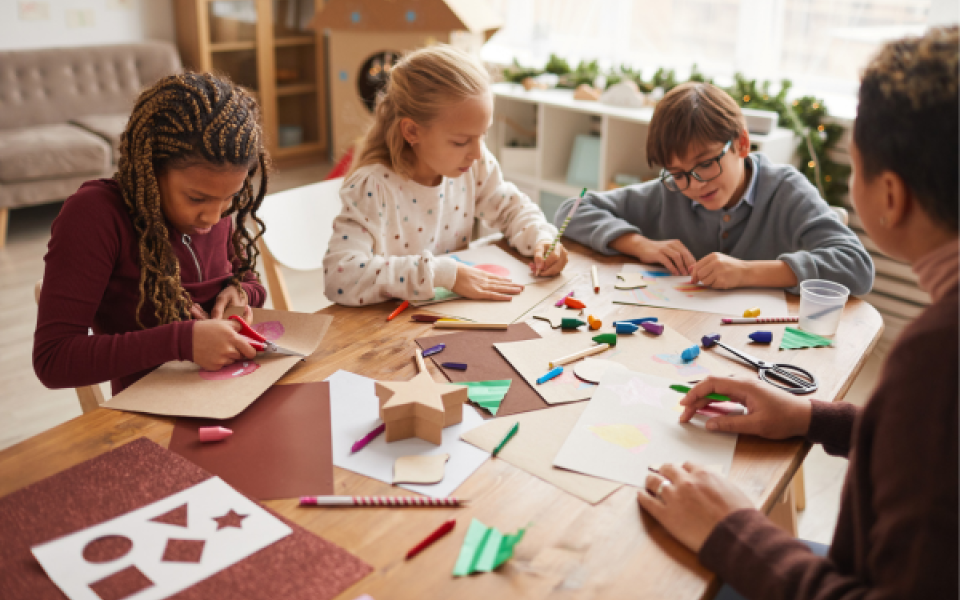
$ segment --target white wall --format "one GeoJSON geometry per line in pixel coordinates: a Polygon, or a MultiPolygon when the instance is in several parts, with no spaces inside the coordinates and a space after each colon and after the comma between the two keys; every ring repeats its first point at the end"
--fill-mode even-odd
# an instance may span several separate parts
{"type": "Polygon", "coordinates": [[[175,41],[172,0],[0,0],[0,50],[12,50],[55,47],[69,47],[137,42],[147,40],[175,41]]]}

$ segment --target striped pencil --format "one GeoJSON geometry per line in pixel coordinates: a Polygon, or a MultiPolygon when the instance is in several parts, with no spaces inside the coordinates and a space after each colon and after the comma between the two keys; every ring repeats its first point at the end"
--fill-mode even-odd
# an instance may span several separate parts
{"type": "Polygon", "coordinates": [[[302,496],[300,500],[300,506],[340,506],[373,507],[455,507],[466,505],[467,501],[456,497],[433,498],[417,496],[302,496]]]}
{"type": "Polygon", "coordinates": [[[544,254],[544,259],[546,259],[553,251],[558,243],[564,232],[579,206],[587,190],[586,186],[582,191],[580,197],[578,198],[561,226],[555,239],[551,245],[544,254]]]}
{"type": "Polygon", "coordinates": [[[761,324],[784,323],[796,323],[800,320],[798,316],[784,316],[782,317],[766,317],[744,318],[722,318],[722,324],[761,324]]]}

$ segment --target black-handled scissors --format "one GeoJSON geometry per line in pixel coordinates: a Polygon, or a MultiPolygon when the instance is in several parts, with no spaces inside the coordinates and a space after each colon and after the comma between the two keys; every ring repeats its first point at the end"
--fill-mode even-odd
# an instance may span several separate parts
{"type": "Polygon", "coordinates": [[[770,363],[754,357],[720,342],[718,334],[710,334],[702,338],[703,347],[708,348],[717,345],[745,361],[758,370],[760,379],[784,390],[797,395],[809,394],[817,390],[819,386],[817,378],[809,372],[795,365],[780,363],[770,363]]]}

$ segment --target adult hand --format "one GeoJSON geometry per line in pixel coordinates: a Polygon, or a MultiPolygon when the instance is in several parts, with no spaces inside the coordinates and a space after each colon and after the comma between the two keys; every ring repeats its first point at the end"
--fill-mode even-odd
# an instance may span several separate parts
{"type": "Polygon", "coordinates": [[[251,359],[255,357],[256,351],[246,338],[237,333],[241,327],[236,321],[217,319],[196,322],[193,326],[193,361],[205,370],[214,371],[243,358],[251,359]]]}
{"type": "Polygon", "coordinates": [[[451,291],[465,298],[504,301],[512,300],[511,296],[520,293],[523,289],[522,285],[514,283],[508,278],[491,274],[485,271],[462,264],[458,264],[455,283],[451,291]]]}
{"type": "Polygon", "coordinates": [[[744,285],[749,263],[731,257],[722,253],[715,252],[703,258],[694,265],[690,272],[691,278],[690,283],[701,283],[706,286],[716,289],[728,289],[740,287],[744,285]]]}
{"type": "Polygon", "coordinates": [[[227,308],[232,306],[243,307],[242,319],[249,322],[253,319],[252,310],[248,304],[247,294],[233,285],[229,285],[218,294],[216,302],[210,316],[214,319],[222,319],[227,308]]]}
{"type": "Polygon", "coordinates": [[[655,241],[638,235],[639,239],[635,243],[635,250],[634,254],[641,262],[649,264],[660,264],[667,268],[673,275],[688,275],[697,263],[691,252],[678,240],[655,241]]]}
{"type": "Polygon", "coordinates": [[[757,379],[730,378],[711,376],[692,388],[679,403],[685,407],[679,421],[686,424],[697,411],[714,401],[705,397],[709,394],[716,393],[728,396],[732,401],[744,405],[748,411],[746,415],[731,415],[714,417],[706,422],[706,429],[713,431],[750,434],[770,439],[781,439],[806,435],[809,429],[812,409],[810,401],[776,388],[757,379]]]}
{"type": "Polygon", "coordinates": [[[646,480],[645,490],[639,491],[637,499],[640,507],[662,524],[667,531],[694,552],[699,552],[710,533],[729,514],[745,508],[755,508],[749,498],[738,488],[727,480],[701,467],[685,462],[681,467],[667,464],[660,467],[659,474],[651,473],[646,480]]]}
{"type": "Polygon", "coordinates": [[[545,259],[544,256],[546,250],[553,242],[546,239],[538,242],[530,268],[537,276],[553,276],[559,274],[568,262],[568,252],[561,243],[557,243],[553,251],[545,259]]]}

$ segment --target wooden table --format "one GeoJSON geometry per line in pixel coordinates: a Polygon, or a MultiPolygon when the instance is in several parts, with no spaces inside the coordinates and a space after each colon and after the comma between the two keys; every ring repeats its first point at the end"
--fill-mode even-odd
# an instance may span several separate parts
{"type": "MultiPolygon", "coordinates": [[[[299,508],[295,499],[265,502],[267,506],[373,564],[375,571],[339,597],[346,600],[367,592],[378,600],[442,598],[710,598],[719,583],[697,560],[636,506],[636,489],[625,486],[594,507],[500,460],[489,460],[458,489],[456,495],[471,499],[471,506],[458,509],[299,508]],[[529,527],[513,558],[494,573],[454,579],[450,574],[468,525],[473,516],[506,532],[529,527]],[[457,517],[456,531],[407,564],[402,558],[408,549],[445,520],[457,517]]],[[[321,381],[340,368],[385,381],[412,378],[416,369],[411,359],[416,337],[434,332],[429,325],[409,322],[410,311],[388,325],[384,319],[397,305],[395,301],[365,308],[330,307],[321,312],[336,317],[317,354],[291,371],[280,383],[321,381]]],[[[0,452],[0,497],[142,436],[167,447],[174,420],[100,408],[0,452]]],[[[752,346],[749,352],[760,357],[795,363],[817,374],[822,384],[815,397],[822,400],[841,400],[881,335],[883,323],[875,308],[857,299],[848,301],[834,348],[790,351],[752,346]]],[[[597,264],[604,282],[613,281],[624,257],[604,257],[570,242],[572,257],[566,272],[581,274],[571,285],[590,307],[590,312],[608,322],[614,317],[656,316],[695,342],[707,332],[722,331],[725,341],[742,348],[754,326],[719,326],[719,315],[610,304],[608,284],[595,296],[589,277],[590,264],[597,264]]],[[[769,512],[780,498],[809,448],[800,440],[774,442],[741,435],[729,476],[763,510],[769,512]]],[[[336,494],[373,495],[407,492],[339,468],[335,470],[336,494]]],[[[721,351],[716,357],[730,364],[730,372],[755,377],[755,373],[721,351]]],[[[796,312],[798,299],[789,297],[791,312],[796,312]]],[[[438,382],[445,378],[431,367],[438,382]]],[[[541,329],[546,323],[531,322],[541,329]]]]}

